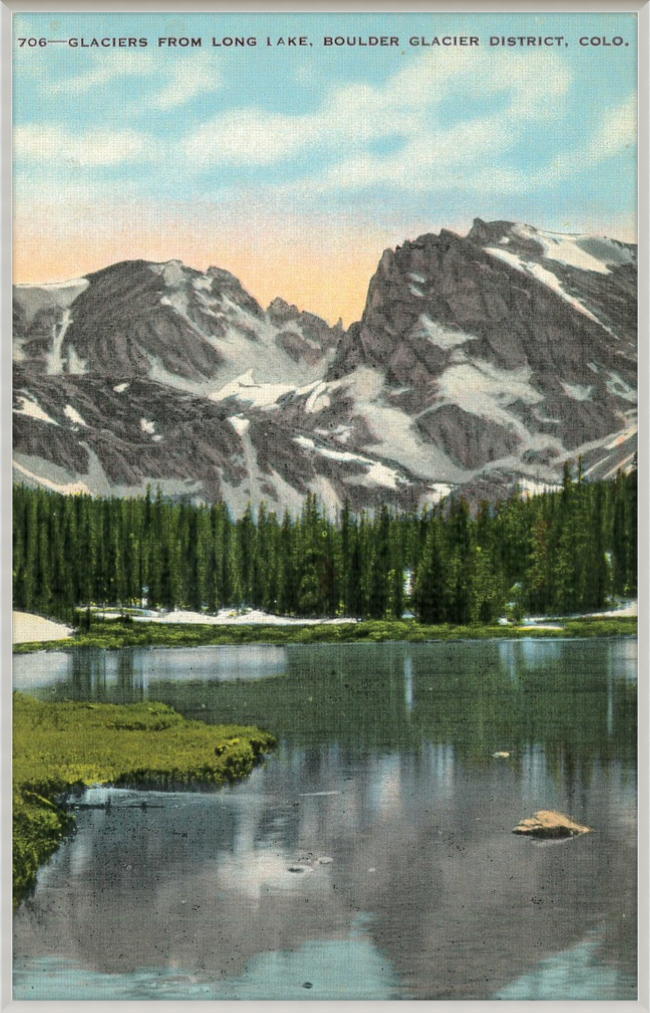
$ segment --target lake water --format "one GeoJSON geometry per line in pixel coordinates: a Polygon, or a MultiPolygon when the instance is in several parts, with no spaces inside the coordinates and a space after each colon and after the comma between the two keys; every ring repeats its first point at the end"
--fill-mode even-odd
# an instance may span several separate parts
{"type": "Polygon", "coordinates": [[[35,891],[14,916],[14,995],[16,999],[460,999],[632,999],[636,998],[636,642],[617,640],[496,641],[435,644],[371,644],[60,652],[15,656],[14,687],[46,699],[163,700],[191,718],[255,723],[276,733],[281,743],[247,781],[221,791],[172,793],[91,788],[79,802],[77,830],[40,872],[35,891]],[[558,809],[596,832],[562,842],[537,843],[510,833],[516,823],[540,809],[558,809]],[[109,798],[109,808],[83,808],[109,798]]]}

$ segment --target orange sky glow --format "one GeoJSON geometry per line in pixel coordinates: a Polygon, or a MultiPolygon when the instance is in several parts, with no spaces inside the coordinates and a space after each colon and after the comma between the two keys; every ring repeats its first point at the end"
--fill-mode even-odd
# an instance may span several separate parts
{"type": "MultiPolygon", "coordinates": [[[[346,327],[362,315],[369,283],[384,249],[444,226],[465,235],[472,222],[393,223],[391,229],[361,221],[300,218],[275,214],[249,221],[244,231],[232,215],[220,216],[162,212],[155,207],[124,207],[98,215],[97,208],[81,206],[63,219],[59,209],[45,204],[24,213],[15,208],[13,271],[14,283],[39,283],[66,280],[96,271],[124,259],[143,259],[156,262],[176,259],[202,271],[213,265],[231,271],[264,308],[278,296],[335,324],[340,317],[346,327]]],[[[627,242],[636,242],[635,224],[621,220],[604,227],[595,221],[581,223],[567,222],[563,231],[588,231],[595,234],[608,234],[627,242]]]]}

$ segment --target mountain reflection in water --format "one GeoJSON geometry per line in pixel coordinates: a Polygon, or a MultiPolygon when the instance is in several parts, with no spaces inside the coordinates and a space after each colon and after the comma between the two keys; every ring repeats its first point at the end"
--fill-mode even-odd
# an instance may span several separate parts
{"type": "Polygon", "coordinates": [[[46,654],[18,656],[14,684],[48,699],[163,700],[187,715],[209,721],[244,721],[268,727],[280,737],[280,747],[248,781],[221,792],[153,793],[157,808],[133,809],[129,791],[112,789],[110,809],[79,810],[77,833],[42,871],[36,891],[15,916],[15,998],[340,998],[567,998],[563,984],[579,964],[575,998],[634,998],[636,947],[636,654],[633,640],[601,640],[224,648],[69,653],[48,671],[46,654]],[[537,844],[510,834],[519,819],[541,808],[564,810],[597,832],[561,843],[537,844]]]}

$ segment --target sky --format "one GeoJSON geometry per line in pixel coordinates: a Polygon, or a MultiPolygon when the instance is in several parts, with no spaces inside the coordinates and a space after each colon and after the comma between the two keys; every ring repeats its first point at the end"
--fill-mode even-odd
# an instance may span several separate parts
{"type": "Polygon", "coordinates": [[[66,281],[126,259],[177,260],[203,270],[212,265],[231,271],[265,307],[276,296],[345,325],[361,317],[369,281],[384,249],[444,227],[465,234],[475,218],[520,221],[551,231],[596,234],[636,242],[636,16],[630,13],[501,14],[497,13],[141,14],[48,12],[14,15],[14,282],[66,281]],[[324,45],[325,38],[368,39],[398,39],[397,45],[324,45]],[[489,44],[502,37],[562,40],[545,46],[489,44]],[[90,46],[92,39],[146,39],[146,47],[90,46]],[[479,45],[434,45],[433,39],[478,37],[479,45]],[[169,39],[201,39],[201,46],[170,45],[169,39]],[[256,39],[256,45],[226,45],[234,38],[256,39]]]}

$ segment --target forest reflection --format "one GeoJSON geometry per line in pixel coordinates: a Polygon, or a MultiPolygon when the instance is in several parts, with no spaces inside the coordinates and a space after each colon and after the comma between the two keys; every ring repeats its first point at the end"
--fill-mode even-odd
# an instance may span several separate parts
{"type": "Polygon", "coordinates": [[[50,700],[74,699],[126,703],[157,698],[188,716],[211,722],[257,723],[297,746],[335,743],[353,752],[372,748],[421,750],[427,742],[452,747],[457,758],[475,766],[490,763],[494,752],[508,752],[510,765],[529,768],[531,759],[541,747],[550,772],[570,785],[589,776],[594,765],[616,759],[633,761],[636,754],[636,718],[635,641],[523,641],[427,644],[375,644],[225,647],[111,651],[83,649],[61,655],[49,671],[41,671],[48,655],[18,656],[14,685],[50,700]]]}

